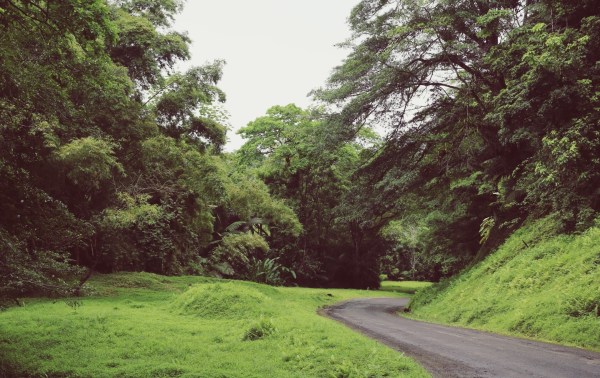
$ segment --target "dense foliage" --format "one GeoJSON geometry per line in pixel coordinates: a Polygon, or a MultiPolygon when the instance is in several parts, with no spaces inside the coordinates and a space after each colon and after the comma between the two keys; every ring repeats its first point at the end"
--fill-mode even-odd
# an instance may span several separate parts
{"type": "Polygon", "coordinates": [[[264,282],[377,288],[381,272],[392,278],[421,278],[438,280],[485,256],[528,218],[558,212],[564,232],[582,231],[592,224],[600,208],[600,11],[595,1],[518,0],[466,1],[362,0],[348,18],[353,34],[347,45],[352,51],[323,88],[314,92],[322,107],[308,110],[291,105],[274,107],[239,131],[247,143],[235,154],[222,154],[228,120],[219,107],[226,95],[218,88],[223,60],[177,72],[175,63],[189,59],[189,36],[169,29],[182,4],[179,0],[107,0],[74,1],[0,0],[0,296],[14,296],[35,292],[58,293],[73,289],[73,276],[80,289],[92,271],[141,270],[164,274],[209,274],[264,282]],[[373,129],[386,131],[383,140],[373,129]]]}
{"type": "Polygon", "coordinates": [[[258,185],[252,176],[232,175],[225,158],[219,152],[225,141],[225,121],[215,104],[226,99],[218,86],[223,62],[219,61],[181,73],[174,70],[175,63],[189,58],[189,37],[169,30],[174,15],[182,6],[179,0],[61,1],[0,1],[0,252],[0,295],[15,296],[31,293],[62,293],[72,290],[74,274],[80,274],[82,285],[89,276],[80,267],[107,272],[121,270],[141,270],[165,274],[216,272],[225,275],[242,275],[227,264],[236,258],[239,248],[250,248],[245,241],[252,239],[262,251],[269,248],[259,235],[237,239],[225,235],[231,223],[259,215],[265,225],[293,239],[301,229],[296,216],[285,204],[271,198],[264,184],[258,185]],[[223,248],[238,239],[242,246],[223,252],[223,248]]]}
{"type": "Polygon", "coordinates": [[[365,159],[364,155],[368,154],[379,142],[379,138],[369,130],[365,130],[349,141],[343,142],[330,140],[330,120],[317,110],[307,111],[292,105],[271,107],[265,116],[258,118],[239,131],[247,141],[236,154],[238,167],[252,170],[266,183],[273,195],[286,201],[296,213],[304,229],[298,240],[287,240],[285,245],[280,245],[281,261],[296,272],[299,283],[307,285],[327,285],[351,287],[379,287],[377,262],[379,246],[376,239],[357,227],[355,219],[348,215],[345,205],[354,189],[355,184],[351,182],[351,176],[365,159]]]}
{"type": "Polygon", "coordinates": [[[347,140],[365,125],[377,126],[388,130],[384,146],[354,175],[366,185],[354,206],[364,231],[369,229],[376,218],[393,218],[395,223],[380,228],[393,245],[383,260],[385,273],[396,274],[416,272],[434,279],[450,274],[486,254],[527,218],[554,212],[560,213],[564,232],[579,231],[590,226],[600,209],[600,134],[600,47],[600,9],[595,1],[457,1],[363,0],[353,11],[349,19],[354,34],[348,44],[353,50],[344,63],[334,71],[326,87],[316,92],[318,97],[334,107],[338,134],[347,140]],[[398,268],[398,259],[405,262],[398,268]]]}

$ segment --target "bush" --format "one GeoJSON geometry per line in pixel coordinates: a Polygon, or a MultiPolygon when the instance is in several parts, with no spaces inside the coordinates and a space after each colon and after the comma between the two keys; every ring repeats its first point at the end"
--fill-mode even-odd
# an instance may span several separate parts
{"type": "Polygon", "coordinates": [[[269,246],[263,237],[257,234],[249,233],[231,233],[224,236],[219,245],[213,250],[209,259],[209,263],[211,267],[218,275],[233,278],[243,278],[250,274],[249,267],[252,258],[261,258],[268,252],[269,246]]]}
{"type": "Polygon", "coordinates": [[[21,243],[0,228],[0,299],[15,298],[28,295],[42,295],[55,296],[71,294],[76,287],[69,280],[82,272],[81,268],[73,266],[64,254],[46,251],[27,251],[21,243]]]}
{"type": "Polygon", "coordinates": [[[272,321],[267,319],[261,318],[258,322],[250,327],[245,333],[242,340],[245,341],[251,341],[261,339],[274,333],[276,330],[272,321]]]}
{"type": "Polygon", "coordinates": [[[286,267],[283,266],[277,262],[278,258],[266,258],[262,260],[251,258],[248,265],[248,272],[244,278],[248,280],[260,283],[264,283],[270,285],[280,285],[284,283],[282,276],[284,272],[294,279],[296,278],[295,272],[286,267]]]}

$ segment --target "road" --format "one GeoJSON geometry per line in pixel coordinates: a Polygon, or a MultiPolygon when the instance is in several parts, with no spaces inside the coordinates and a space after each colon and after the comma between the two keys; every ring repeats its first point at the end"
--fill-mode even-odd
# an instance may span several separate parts
{"type": "Polygon", "coordinates": [[[420,363],[435,377],[545,377],[571,377],[575,378],[600,377],[600,353],[545,343],[503,336],[467,329],[443,326],[404,318],[395,314],[408,303],[408,299],[386,298],[353,299],[322,310],[323,315],[339,321],[356,330],[412,357],[420,363]]]}

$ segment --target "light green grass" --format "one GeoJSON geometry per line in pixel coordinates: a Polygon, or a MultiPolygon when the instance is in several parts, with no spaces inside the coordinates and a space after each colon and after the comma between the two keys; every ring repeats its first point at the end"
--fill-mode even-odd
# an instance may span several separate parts
{"type": "Polygon", "coordinates": [[[432,285],[432,282],[418,281],[382,281],[381,284],[380,290],[383,291],[403,293],[413,294],[420,290],[428,287],[432,285]]]}
{"type": "Polygon", "coordinates": [[[412,316],[423,320],[460,325],[502,333],[522,336],[592,349],[600,351],[600,228],[595,227],[580,235],[554,235],[554,223],[551,217],[519,229],[492,255],[460,276],[417,293],[411,304],[412,316]]]}
{"type": "Polygon", "coordinates": [[[410,359],[331,320],[317,315],[316,310],[320,307],[354,297],[381,296],[380,292],[366,291],[293,288],[283,288],[238,281],[224,281],[194,277],[165,277],[142,273],[96,276],[90,284],[97,289],[94,296],[79,299],[80,305],[66,304],[65,300],[26,300],[26,307],[8,309],[0,314],[0,376],[101,377],[422,377],[429,375],[410,359]]]}

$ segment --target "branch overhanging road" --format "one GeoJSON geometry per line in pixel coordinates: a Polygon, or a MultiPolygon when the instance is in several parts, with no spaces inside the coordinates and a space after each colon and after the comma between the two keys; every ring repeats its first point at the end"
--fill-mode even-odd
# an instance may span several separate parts
{"type": "Polygon", "coordinates": [[[372,298],[350,300],[324,309],[321,313],[412,357],[420,363],[435,377],[561,377],[583,378],[588,377],[600,378],[600,353],[574,348],[504,336],[462,328],[450,327],[407,319],[395,314],[408,304],[408,298],[372,298]]]}

